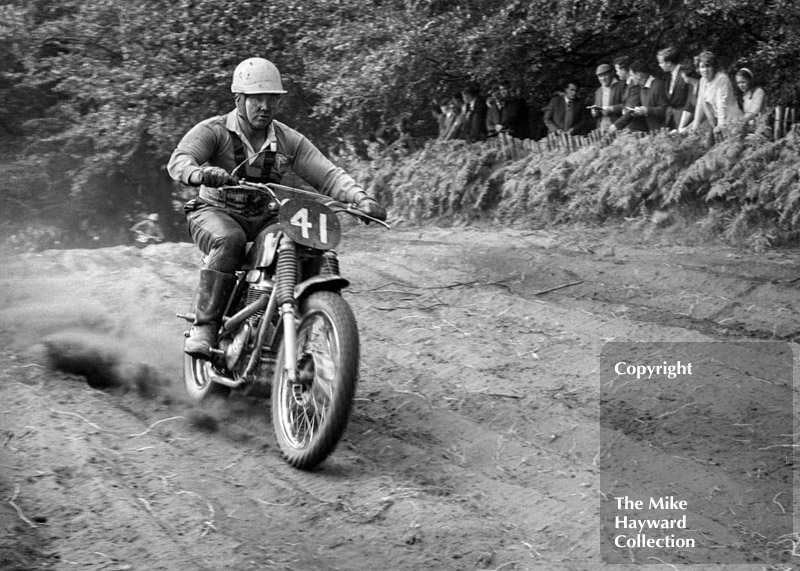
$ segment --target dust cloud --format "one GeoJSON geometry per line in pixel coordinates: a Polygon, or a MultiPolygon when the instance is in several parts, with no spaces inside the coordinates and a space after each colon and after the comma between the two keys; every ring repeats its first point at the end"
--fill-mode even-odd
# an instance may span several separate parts
{"type": "Polygon", "coordinates": [[[60,373],[54,378],[84,382],[93,388],[119,395],[125,409],[145,419],[161,408],[168,407],[174,414],[184,416],[195,430],[218,434],[234,440],[247,440],[265,432],[269,406],[262,398],[233,395],[228,399],[214,399],[198,404],[190,401],[183,385],[183,333],[189,325],[174,314],[187,311],[196,285],[195,250],[192,244],[163,244],[142,249],[123,247],[88,250],[55,250],[0,259],[4,271],[0,277],[0,342],[29,362],[60,373]]]}
{"type": "Polygon", "coordinates": [[[182,331],[187,325],[173,317],[184,304],[182,292],[169,292],[169,285],[159,280],[156,272],[126,267],[125,252],[120,252],[117,263],[105,258],[101,268],[75,263],[81,252],[90,260],[97,251],[47,251],[45,256],[32,255],[14,259],[8,264],[0,283],[0,316],[10,349],[26,356],[32,362],[84,378],[94,388],[132,390],[145,397],[168,396],[174,399],[182,399],[182,331]]]}

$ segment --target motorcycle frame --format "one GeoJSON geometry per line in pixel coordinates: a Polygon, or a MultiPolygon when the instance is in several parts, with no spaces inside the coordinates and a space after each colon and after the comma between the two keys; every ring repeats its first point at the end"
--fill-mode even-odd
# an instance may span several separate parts
{"type": "MultiPolygon", "coordinates": [[[[224,318],[220,333],[222,335],[234,335],[241,325],[250,317],[263,309],[264,313],[261,317],[255,339],[256,344],[251,353],[247,364],[240,376],[242,380],[222,383],[235,388],[246,384],[246,380],[253,372],[261,359],[265,345],[276,351],[282,333],[286,347],[284,353],[285,362],[276,365],[285,367],[290,382],[295,382],[297,373],[295,360],[296,350],[296,337],[297,319],[296,308],[305,296],[316,291],[325,290],[338,292],[349,284],[348,280],[338,275],[326,275],[318,273],[307,277],[295,285],[292,301],[284,303],[279,309],[276,294],[277,283],[269,295],[261,298],[246,306],[230,317],[224,318]],[[273,329],[271,337],[267,340],[267,335],[275,314],[278,309],[281,313],[281,323],[273,329]]],[[[230,303],[233,303],[234,296],[243,294],[240,290],[246,274],[243,274],[235,289],[230,303]]],[[[318,252],[314,248],[300,246],[307,251],[318,252]]],[[[219,382],[220,377],[214,376],[215,382],[219,382]]]]}

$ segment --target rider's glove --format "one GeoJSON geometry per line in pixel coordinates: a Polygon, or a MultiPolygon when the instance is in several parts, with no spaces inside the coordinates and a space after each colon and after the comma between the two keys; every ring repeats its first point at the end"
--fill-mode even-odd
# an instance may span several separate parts
{"type": "Polygon", "coordinates": [[[387,214],[385,208],[372,198],[368,196],[365,196],[358,201],[356,205],[358,210],[371,217],[382,221],[386,220],[387,214]]]}
{"type": "Polygon", "coordinates": [[[211,187],[220,187],[229,184],[235,184],[235,180],[228,172],[221,168],[217,167],[204,167],[197,171],[200,175],[198,183],[211,187]]]}

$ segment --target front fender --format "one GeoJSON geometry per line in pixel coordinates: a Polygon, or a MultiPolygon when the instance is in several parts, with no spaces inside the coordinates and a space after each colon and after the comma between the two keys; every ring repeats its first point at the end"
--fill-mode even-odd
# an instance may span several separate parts
{"type": "Polygon", "coordinates": [[[320,290],[337,291],[349,286],[350,281],[338,275],[316,275],[299,283],[295,286],[294,293],[295,299],[299,299],[305,294],[320,290]]]}

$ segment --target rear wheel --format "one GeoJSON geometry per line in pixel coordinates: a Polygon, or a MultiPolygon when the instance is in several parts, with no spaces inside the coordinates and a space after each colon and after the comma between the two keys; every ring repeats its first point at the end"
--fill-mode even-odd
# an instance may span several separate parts
{"type": "Polygon", "coordinates": [[[289,382],[284,366],[285,345],[281,341],[272,389],[272,417],[278,444],[288,463],[297,468],[310,469],[320,463],[334,450],[346,428],[358,380],[359,360],[359,337],[355,318],[347,302],[337,293],[326,291],[311,293],[301,304],[301,316],[297,334],[297,356],[298,379],[294,386],[289,382]]]}
{"type": "Polygon", "coordinates": [[[212,366],[210,361],[184,354],[184,379],[187,392],[192,401],[196,402],[200,402],[213,397],[227,397],[230,393],[230,388],[210,380],[209,375],[212,366]]]}

